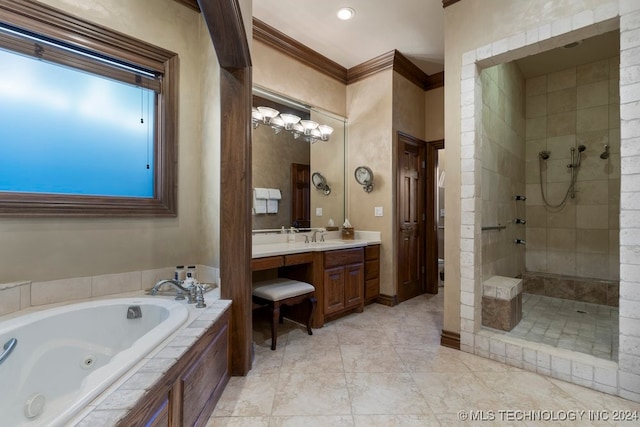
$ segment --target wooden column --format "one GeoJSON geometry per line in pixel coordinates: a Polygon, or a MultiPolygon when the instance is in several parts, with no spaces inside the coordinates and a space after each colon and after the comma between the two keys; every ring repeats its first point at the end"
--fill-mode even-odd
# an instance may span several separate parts
{"type": "Polygon", "coordinates": [[[251,300],[251,161],[251,113],[252,71],[248,42],[237,0],[197,0],[199,6],[213,42],[221,69],[220,81],[221,119],[221,147],[220,254],[221,298],[233,300],[231,318],[231,374],[235,376],[246,375],[251,368],[252,323],[251,300]]]}

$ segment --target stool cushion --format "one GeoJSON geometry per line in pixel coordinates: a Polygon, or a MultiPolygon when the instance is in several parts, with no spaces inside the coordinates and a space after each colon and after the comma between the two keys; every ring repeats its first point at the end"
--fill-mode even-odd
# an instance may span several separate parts
{"type": "Polygon", "coordinates": [[[272,301],[277,301],[301,295],[315,291],[314,286],[308,283],[285,278],[278,278],[255,283],[253,289],[253,295],[257,297],[272,301]]]}

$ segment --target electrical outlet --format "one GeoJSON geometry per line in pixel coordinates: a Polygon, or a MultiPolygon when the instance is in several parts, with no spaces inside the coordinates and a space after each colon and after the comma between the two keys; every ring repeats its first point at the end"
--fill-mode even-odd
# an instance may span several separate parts
{"type": "Polygon", "coordinates": [[[318,217],[322,217],[323,215],[323,209],[321,207],[317,207],[319,208],[316,208],[316,216],[318,217]]]}
{"type": "Polygon", "coordinates": [[[383,215],[383,207],[379,206],[378,207],[374,207],[374,216],[378,217],[382,217],[383,215]]]}

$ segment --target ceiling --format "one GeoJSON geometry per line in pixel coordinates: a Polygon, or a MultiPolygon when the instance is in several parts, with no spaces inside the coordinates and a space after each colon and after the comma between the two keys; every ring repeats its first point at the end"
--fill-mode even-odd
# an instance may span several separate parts
{"type": "MultiPolygon", "coordinates": [[[[348,69],[396,49],[429,75],[444,71],[444,10],[442,0],[402,0],[398,2],[387,0],[253,0],[253,13],[254,17],[344,67],[348,69]],[[342,7],[352,7],[357,13],[350,21],[340,21],[335,14],[342,7]]],[[[560,48],[523,58],[516,61],[525,78],[556,71],[606,58],[619,51],[619,32],[615,31],[584,40],[580,45],[570,49],[560,48]]]]}
{"type": "Polygon", "coordinates": [[[443,18],[444,14],[442,0],[402,0],[398,2],[392,2],[388,0],[253,0],[253,16],[304,45],[348,69],[396,49],[429,75],[444,71],[444,39],[443,18]],[[335,14],[342,7],[350,7],[356,11],[355,17],[348,21],[340,21],[335,14]]]}

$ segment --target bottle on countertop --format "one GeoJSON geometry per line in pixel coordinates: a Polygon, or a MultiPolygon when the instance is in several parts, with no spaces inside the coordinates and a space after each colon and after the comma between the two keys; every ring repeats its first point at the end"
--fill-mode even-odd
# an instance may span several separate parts
{"type": "Polygon", "coordinates": [[[190,271],[189,270],[186,274],[186,278],[184,281],[184,286],[185,288],[189,288],[195,285],[195,280],[190,271]]]}
{"type": "Polygon", "coordinates": [[[191,276],[194,280],[195,282],[196,278],[196,266],[194,265],[188,265],[186,271],[188,277],[189,272],[190,274],[191,272],[191,276]]]}
{"type": "Polygon", "coordinates": [[[174,280],[180,281],[184,281],[186,278],[186,272],[183,265],[177,265],[174,274],[174,280]]]}

